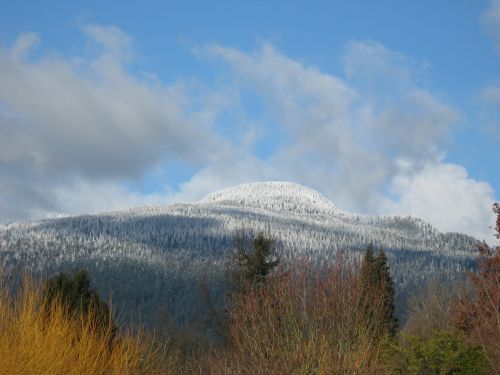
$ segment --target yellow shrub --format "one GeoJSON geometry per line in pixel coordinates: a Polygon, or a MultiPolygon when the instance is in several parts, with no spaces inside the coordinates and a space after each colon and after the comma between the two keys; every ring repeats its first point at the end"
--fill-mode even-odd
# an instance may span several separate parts
{"type": "Polygon", "coordinates": [[[61,303],[54,303],[49,307],[45,304],[39,284],[26,277],[21,288],[13,296],[10,289],[0,282],[0,374],[10,375],[23,374],[49,375],[94,374],[164,374],[168,372],[159,353],[142,334],[123,333],[112,340],[112,330],[97,330],[91,316],[81,316],[77,318],[70,318],[61,303]]]}

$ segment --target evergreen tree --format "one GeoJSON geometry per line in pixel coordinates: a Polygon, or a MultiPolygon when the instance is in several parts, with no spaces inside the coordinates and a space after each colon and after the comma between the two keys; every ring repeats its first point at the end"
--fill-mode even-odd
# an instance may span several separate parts
{"type": "Polygon", "coordinates": [[[280,260],[275,253],[274,242],[271,238],[267,237],[261,231],[252,241],[248,241],[248,237],[243,230],[235,231],[233,240],[234,242],[235,253],[229,260],[226,270],[227,293],[226,294],[226,307],[220,311],[216,309],[211,297],[209,291],[205,290],[203,294],[206,300],[208,315],[205,323],[215,335],[215,339],[224,342],[229,338],[230,311],[238,302],[241,297],[250,290],[264,286],[269,275],[277,266],[280,260]]]}
{"type": "Polygon", "coordinates": [[[361,273],[360,277],[361,281],[361,289],[363,296],[372,288],[376,281],[375,278],[376,273],[374,272],[375,266],[375,259],[372,242],[367,247],[361,266],[361,273]]]}
{"type": "Polygon", "coordinates": [[[381,323],[384,330],[392,336],[395,336],[398,325],[397,318],[395,317],[394,294],[395,294],[392,279],[390,275],[387,258],[383,249],[381,249],[375,261],[375,267],[377,286],[381,292],[382,300],[382,312],[381,323]]]}
{"type": "Polygon", "coordinates": [[[370,243],[367,248],[365,255],[362,262],[360,276],[360,289],[359,302],[360,308],[364,310],[365,318],[369,327],[381,333],[386,333],[394,337],[398,326],[397,320],[394,314],[394,291],[392,279],[390,275],[387,259],[385,252],[381,249],[378,256],[374,256],[373,245],[370,243]]]}
{"type": "Polygon", "coordinates": [[[376,311],[374,303],[376,287],[375,272],[375,259],[372,242],[368,246],[361,264],[360,279],[360,288],[358,304],[358,309],[362,311],[366,325],[372,329],[375,327],[375,323],[378,319],[376,316],[376,311]]]}
{"type": "Polygon", "coordinates": [[[245,245],[244,235],[238,232],[235,239],[236,253],[231,263],[230,274],[230,281],[233,292],[239,293],[243,292],[249,288],[255,288],[264,285],[267,277],[271,272],[279,263],[279,258],[275,255],[274,242],[271,238],[267,237],[261,232],[251,241],[252,249],[249,251],[245,245]]]}
{"type": "Polygon", "coordinates": [[[112,320],[110,311],[106,302],[102,300],[95,290],[91,288],[88,274],[86,270],[81,270],[72,274],[73,275],[62,272],[46,281],[44,292],[48,309],[56,299],[60,299],[67,309],[68,313],[73,317],[80,315],[91,315],[98,328],[103,329],[111,329],[114,334],[117,329],[112,320]]]}

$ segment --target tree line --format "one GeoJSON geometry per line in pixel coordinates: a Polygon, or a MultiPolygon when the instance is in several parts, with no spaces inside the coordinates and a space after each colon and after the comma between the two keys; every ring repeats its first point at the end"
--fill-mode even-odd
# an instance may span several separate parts
{"type": "MultiPolygon", "coordinates": [[[[43,366],[71,366],[71,362],[61,360],[51,346],[65,345],[65,357],[90,361],[84,366],[92,366],[90,360],[82,354],[90,341],[108,367],[82,370],[78,373],[98,373],[191,374],[497,374],[500,364],[500,246],[492,247],[484,243],[478,245],[477,270],[469,274],[467,287],[451,293],[437,283],[421,293],[417,292],[405,323],[399,322],[395,314],[395,289],[385,251],[369,245],[362,259],[357,262],[338,251],[334,261],[320,262],[303,257],[292,263],[280,261],[272,238],[262,232],[251,238],[238,232],[234,241],[234,255],[227,261],[225,307],[219,308],[207,298],[207,319],[198,326],[176,331],[175,327],[154,334],[130,333],[126,328],[119,329],[109,306],[92,287],[88,273],[81,271],[73,274],[61,273],[47,280],[36,290],[25,284],[25,300],[22,292],[10,297],[7,288],[0,288],[0,368],[15,373],[31,373],[15,367],[29,364],[35,373],[47,373],[43,366]],[[24,357],[33,349],[25,337],[42,337],[42,343],[35,357],[40,365],[24,357]],[[199,333],[208,326],[218,339],[208,338],[199,333]],[[128,370],[117,365],[120,360],[131,365],[128,370]],[[63,326],[68,334],[56,336],[63,326]],[[36,324],[28,325],[27,320],[32,319],[36,324]]],[[[497,217],[495,237],[500,238],[500,206],[496,204],[493,211],[497,217]]]]}

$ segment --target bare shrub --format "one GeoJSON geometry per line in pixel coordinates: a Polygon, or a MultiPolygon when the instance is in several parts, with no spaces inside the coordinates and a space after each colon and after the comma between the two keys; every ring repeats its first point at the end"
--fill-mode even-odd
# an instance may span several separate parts
{"type": "Polygon", "coordinates": [[[428,338],[435,332],[442,331],[451,331],[453,328],[452,320],[453,304],[458,296],[459,289],[458,284],[443,284],[440,280],[432,279],[426,285],[422,292],[417,293],[409,298],[407,310],[407,320],[403,330],[406,334],[428,338]]]}
{"type": "Polygon", "coordinates": [[[212,361],[212,372],[223,374],[364,374],[376,373],[379,369],[379,360],[385,338],[375,334],[373,327],[378,326],[367,321],[365,311],[359,307],[364,305],[361,300],[359,270],[360,264],[347,264],[338,253],[336,264],[326,264],[320,267],[305,260],[285,271],[283,267],[269,277],[266,286],[252,290],[236,299],[231,307],[229,332],[230,342],[227,351],[221,352],[212,361]]]}
{"type": "MultiPolygon", "coordinates": [[[[500,373],[500,246],[491,247],[485,243],[478,245],[479,256],[477,263],[478,267],[477,271],[469,273],[469,279],[473,286],[473,293],[464,292],[455,307],[454,323],[456,327],[465,333],[469,341],[474,344],[482,347],[488,358],[491,365],[496,373],[500,373]]],[[[495,236],[500,239],[500,205],[496,203],[493,210],[497,216],[495,236]]]]}

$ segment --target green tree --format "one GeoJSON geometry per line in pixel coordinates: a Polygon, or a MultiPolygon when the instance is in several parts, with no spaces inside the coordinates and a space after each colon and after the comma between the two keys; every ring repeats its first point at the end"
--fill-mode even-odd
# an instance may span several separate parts
{"type": "Polygon", "coordinates": [[[251,242],[251,248],[249,251],[243,232],[238,232],[235,237],[235,241],[236,253],[231,262],[229,273],[232,293],[242,293],[249,289],[261,287],[265,284],[267,276],[276,268],[280,261],[275,252],[274,243],[273,239],[266,237],[261,231],[251,242]]]}
{"type": "Polygon", "coordinates": [[[404,335],[397,341],[387,348],[384,354],[384,358],[387,366],[388,373],[406,375],[449,375],[453,374],[460,375],[479,375],[488,373],[488,362],[486,356],[482,350],[467,343],[463,337],[454,333],[445,331],[439,331],[433,333],[431,337],[425,338],[414,336],[404,335]]]}
{"type": "Polygon", "coordinates": [[[363,297],[367,294],[370,289],[372,289],[376,282],[375,263],[375,259],[372,242],[367,247],[361,266],[361,270],[360,279],[363,297]]]}
{"type": "Polygon", "coordinates": [[[278,266],[280,260],[275,253],[274,241],[270,237],[266,236],[261,231],[251,242],[248,235],[242,229],[235,232],[233,239],[234,243],[234,253],[228,260],[226,271],[226,304],[225,308],[218,310],[212,298],[210,292],[205,285],[201,291],[204,298],[207,309],[207,317],[204,323],[214,335],[214,339],[224,342],[229,339],[230,312],[241,300],[248,291],[264,286],[270,273],[278,266]]]}
{"type": "Polygon", "coordinates": [[[370,243],[367,248],[361,265],[360,282],[359,307],[365,311],[367,325],[371,328],[379,333],[389,334],[390,336],[394,336],[398,327],[397,320],[394,314],[394,289],[385,252],[381,249],[378,256],[374,255],[373,245],[370,243]]]}
{"type": "Polygon", "coordinates": [[[87,271],[81,270],[71,274],[62,272],[46,281],[44,293],[49,309],[53,302],[60,299],[67,309],[68,313],[73,317],[77,317],[80,315],[91,316],[96,325],[99,329],[111,329],[114,334],[117,329],[114,323],[108,306],[106,302],[102,300],[95,290],[91,288],[90,281],[87,271]]]}
{"type": "Polygon", "coordinates": [[[398,326],[398,322],[395,316],[394,295],[395,294],[392,279],[390,275],[387,258],[383,249],[381,249],[375,261],[375,267],[377,286],[380,290],[382,298],[381,305],[382,312],[381,322],[383,330],[392,336],[395,336],[398,326]]]}

